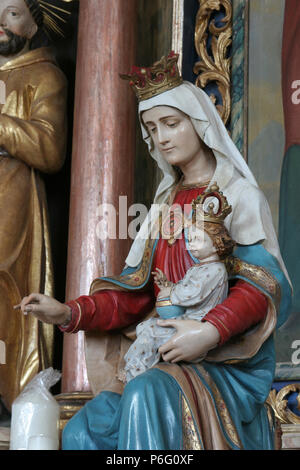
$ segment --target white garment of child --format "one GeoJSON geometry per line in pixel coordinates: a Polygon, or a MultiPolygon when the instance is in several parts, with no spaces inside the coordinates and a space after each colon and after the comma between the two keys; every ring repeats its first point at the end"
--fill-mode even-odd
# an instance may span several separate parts
{"type": "MultiPolygon", "coordinates": [[[[226,269],[223,262],[217,261],[216,262],[192,266],[186,273],[183,279],[173,286],[171,291],[170,298],[173,305],[178,305],[185,308],[184,314],[176,318],[181,320],[190,319],[201,321],[210,310],[224,301],[228,294],[228,278],[226,269]]],[[[176,329],[172,327],[164,327],[157,325],[157,318],[151,318],[137,325],[136,332],[137,338],[132,344],[124,357],[125,361],[124,370],[127,384],[132,379],[155,365],[160,361],[161,357],[158,349],[164,344],[176,333],[176,329]]]]}

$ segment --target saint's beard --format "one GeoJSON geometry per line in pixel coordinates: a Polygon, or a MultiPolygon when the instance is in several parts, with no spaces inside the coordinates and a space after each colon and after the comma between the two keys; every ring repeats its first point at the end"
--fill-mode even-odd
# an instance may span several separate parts
{"type": "Polygon", "coordinates": [[[13,56],[17,54],[22,51],[26,44],[27,40],[26,38],[20,36],[13,33],[9,30],[8,29],[4,29],[5,32],[8,38],[8,40],[4,42],[0,42],[0,55],[8,57],[9,56],[13,56]]]}

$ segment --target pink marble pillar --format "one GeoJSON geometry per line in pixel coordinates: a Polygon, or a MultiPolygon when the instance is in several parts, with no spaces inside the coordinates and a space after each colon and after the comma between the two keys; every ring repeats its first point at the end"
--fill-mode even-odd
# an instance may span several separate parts
{"type": "MultiPolygon", "coordinates": [[[[135,147],[135,117],[136,103],[128,84],[119,78],[119,73],[128,73],[135,61],[136,23],[136,0],[83,0],[80,4],[74,119],[70,212],[66,297],[66,301],[89,293],[90,284],[95,277],[112,274],[118,274],[122,268],[131,240],[100,240],[95,229],[100,220],[98,209],[102,203],[112,203],[118,214],[119,196],[128,196],[128,207],[132,202],[135,147]]],[[[81,332],[75,335],[64,335],[62,393],[89,391],[84,352],[84,334],[81,332]]]]}

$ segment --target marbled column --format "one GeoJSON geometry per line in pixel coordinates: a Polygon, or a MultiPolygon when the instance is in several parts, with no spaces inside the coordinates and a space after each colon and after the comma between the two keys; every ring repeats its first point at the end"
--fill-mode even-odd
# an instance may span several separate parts
{"type": "Polygon", "coordinates": [[[233,26],[232,49],[231,89],[231,116],[230,129],[232,139],[247,162],[248,160],[247,123],[248,115],[248,39],[249,17],[249,0],[232,0],[233,14],[233,26]]]}
{"type": "MultiPolygon", "coordinates": [[[[89,293],[90,284],[95,277],[119,273],[122,268],[131,240],[100,240],[96,228],[100,221],[99,207],[106,203],[113,204],[118,216],[119,196],[128,196],[128,207],[132,202],[135,147],[135,113],[136,105],[134,96],[127,83],[119,78],[119,73],[128,73],[135,62],[136,20],[136,0],[84,0],[80,5],[74,120],[69,236],[66,299],[69,300],[89,293]]],[[[64,342],[62,393],[89,391],[84,352],[84,333],[80,332],[76,335],[65,335],[64,342]]]]}

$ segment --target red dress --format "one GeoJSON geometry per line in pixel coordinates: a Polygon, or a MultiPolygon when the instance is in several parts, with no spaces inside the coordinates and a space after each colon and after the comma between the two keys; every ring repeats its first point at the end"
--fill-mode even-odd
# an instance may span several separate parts
{"type": "MultiPolygon", "coordinates": [[[[72,318],[69,324],[60,328],[63,332],[75,333],[81,330],[88,330],[97,329],[106,331],[123,328],[139,321],[154,307],[156,297],[159,289],[155,286],[150,292],[122,292],[110,290],[103,290],[91,296],[82,296],[75,300],[68,303],[72,310],[72,318]]],[[[219,344],[223,344],[232,336],[243,332],[266,317],[268,303],[266,297],[256,288],[244,281],[238,280],[230,290],[227,298],[222,304],[218,305],[208,313],[203,321],[209,321],[218,329],[221,339],[219,344]]],[[[183,278],[186,272],[194,263],[187,250],[184,237],[179,237],[172,246],[166,240],[161,238],[158,242],[153,265],[153,270],[160,268],[171,282],[176,283],[183,278]]],[[[174,199],[173,204],[179,204],[187,214],[191,211],[191,201],[204,191],[205,186],[179,190],[174,199]]]]}

